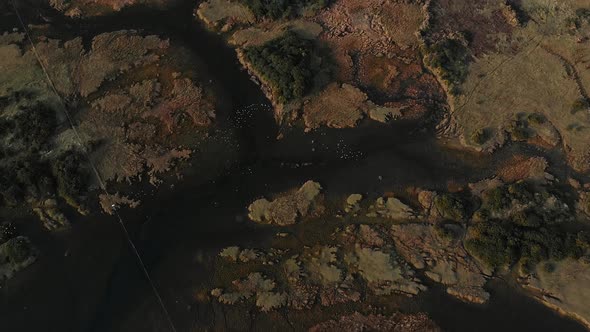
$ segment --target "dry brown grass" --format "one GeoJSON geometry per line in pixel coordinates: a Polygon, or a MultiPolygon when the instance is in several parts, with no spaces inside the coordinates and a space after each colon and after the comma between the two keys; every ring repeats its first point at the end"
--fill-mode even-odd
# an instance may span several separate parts
{"type": "Polygon", "coordinates": [[[209,27],[219,28],[223,31],[230,29],[236,24],[250,24],[256,21],[254,14],[243,4],[237,1],[223,0],[209,0],[211,1],[202,2],[196,11],[199,18],[205,22],[209,27]]]}
{"type": "Polygon", "coordinates": [[[470,47],[474,54],[478,56],[494,49],[496,44],[505,37],[510,35],[514,27],[511,18],[507,17],[505,13],[505,6],[503,1],[491,0],[457,1],[453,0],[443,0],[439,1],[433,1],[431,11],[433,13],[431,23],[433,28],[430,37],[434,40],[438,39],[450,32],[469,32],[472,40],[470,47]]]}
{"type": "MultiPolygon", "coordinates": [[[[58,111],[58,119],[64,123],[53,138],[49,158],[71,149],[86,149],[103,180],[134,183],[146,174],[153,185],[158,184],[163,173],[171,172],[178,162],[189,158],[192,153],[193,144],[206,136],[206,128],[213,123],[214,116],[213,101],[194,80],[194,75],[177,73],[185,60],[168,61],[167,57],[170,52],[181,53],[179,49],[171,47],[167,41],[156,36],[142,36],[133,31],[118,31],[99,35],[94,38],[90,50],[83,50],[81,37],[67,41],[53,40],[41,37],[36,42],[39,56],[47,65],[49,75],[63,98],[69,101],[67,107],[76,124],[76,132],[67,126],[63,105],[51,90],[32,50],[17,43],[23,39],[21,34],[4,34],[0,39],[0,68],[4,76],[0,83],[0,97],[5,97],[14,92],[29,92],[36,102],[50,105],[58,111]]],[[[32,204],[41,217],[48,220],[58,216],[59,210],[52,206],[32,204]]],[[[18,105],[10,105],[3,109],[4,113],[13,111],[18,105]]]]}
{"type": "Polygon", "coordinates": [[[516,156],[505,163],[497,172],[498,177],[505,183],[510,183],[522,180],[530,180],[545,181],[545,171],[548,165],[546,159],[539,157],[526,158],[521,156],[516,156]]]}
{"type": "MultiPolygon", "coordinates": [[[[387,102],[427,104],[444,101],[444,94],[434,76],[424,71],[419,49],[419,41],[416,34],[426,17],[422,7],[423,1],[416,2],[373,0],[368,1],[354,0],[338,0],[312,16],[290,20],[266,21],[234,26],[229,42],[237,47],[259,45],[280,35],[286,30],[292,30],[304,38],[315,39],[318,45],[328,49],[329,57],[321,61],[332,63],[334,68],[331,83],[327,85],[323,82],[316,82],[311,94],[305,98],[309,103],[303,107],[303,118],[307,130],[323,126],[342,128],[355,126],[364,116],[368,109],[375,106],[366,94],[374,91],[379,98],[380,106],[388,107],[387,102]],[[344,84],[350,88],[351,96],[344,96],[333,87],[344,84]]],[[[295,121],[300,110],[301,101],[296,101],[286,105],[275,103],[277,120],[295,121]]],[[[382,121],[392,113],[398,116],[406,116],[398,110],[387,110],[382,115],[375,113],[374,118],[382,121]]],[[[199,10],[214,5],[217,0],[211,0],[200,6],[199,10]]],[[[228,8],[225,13],[215,17],[231,16],[232,9],[228,8]]],[[[423,112],[412,112],[415,115],[423,112]]],[[[206,23],[208,18],[202,18],[206,23]]]]}
{"type": "Polygon", "coordinates": [[[562,313],[578,320],[590,329],[590,308],[587,301],[590,296],[590,265],[580,260],[575,260],[569,259],[559,262],[548,262],[537,266],[535,273],[535,277],[529,278],[527,286],[533,289],[538,290],[543,294],[538,297],[546,305],[562,313]]]}
{"type": "Polygon", "coordinates": [[[549,148],[562,144],[573,167],[580,171],[590,171],[590,112],[572,112],[572,106],[576,101],[587,98],[590,84],[590,43],[585,38],[590,32],[590,24],[582,22],[578,27],[572,24],[576,9],[585,3],[578,1],[530,0],[522,1],[520,7],[530,19],[526,24],[514,24],[503,3],[484,0],[472,2],[440,1],[431,8],[434,17],[426,39],[436,38],[454,31],[469,31],[472,36],[469,46],[474,56],[465,82],[460,86],[461,94],[450,98],[453,120],[463,144],[481,150],[492,151],[510,139],[532,143],[549,148]],[[533,114],[546,120],[541,123],[530,119],[533,114]]]}
{"type": "Polygon", "coordinates": [[[336,84],[331,84],[317,96],[312,98],[304,107],[304,113],[303,117],[306,127],[310,129],[315,129],[322,125],[338,128],[354,127],[363,117],[367,109],[367,95],[353,86],[346,84],[340,86],[336,84]]]}

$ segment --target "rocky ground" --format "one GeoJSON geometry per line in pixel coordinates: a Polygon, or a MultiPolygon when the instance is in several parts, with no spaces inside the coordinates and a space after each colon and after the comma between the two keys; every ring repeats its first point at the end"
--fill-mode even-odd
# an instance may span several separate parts
{"type": "MultiPolygon", "coordinates": [[[[586,79],[590,71],[585,57],[590,38],[590,8],[582,1],[368,1],[339,0],[318,8],[301,1],[300,10],[277,17],[241,1],[212,0],[203,2],[195,13],[209,28],[224,34],[240,55],[241,62],[262,85],[275,106],[276,119],[281,123],[300,124],[308,131],[321,127],[350,128],[367,118],[381,122],[416,117],[440,108],[445,116],[438,127],[443,136],[482,153],[490,153],[511,142],[522,142],[547,151],[563,151],[573,169],[583,173],[588,171],[587,119],[590,109],[586,79]],[[315,80],[301,97],[287,100],[281,97],[281,87],[256,59],[248,56],[248,50],[269,47],[286,32],[294,33],[302,39],[312,41],[319,64],[315,80]]],[[[491,296],[483,288],[488,278],[515,270],[527,287],[537,289],[543,302],[587,324],[588,318],[581,294],[571,295],[573,288],[588,288],[587,279],[574,277],[585,266],[589,248],[585,233],[565,231],[571,227],[584,229],[590,209],[588,187],[576,179],[569,178],[565,189],[548,170],[549,164],[543,157],[529,158],[517,155],[497,167],[497,176],[444,192],[415,189],[413,199],[405,202],[390,194],[368,203],[363,195],[353,194],[346,199],[343,211],[334,212],[334,208],[324,202],[322,218],[297,209],[297,194],[281,194],[275,201],[259,200],[250,205],[250,217],[255,221],[285,226],[338,216],[347,222],[332,233],[332,242],[309,244],[310,249],[325,260],[323,271],[331,274],[345,301],[393,293],[411,295],[421,290],[420,277],[445,285],[448,293],[465,301],[484,304],[491,296]],[[289,217],[270,217],[270,211],[289,211],[289,217]],[[381,292],[371,288],[384,283],[397,286],[381,292]],[[421,272],[419,278],[412,272],[413,268],[421,272]],[[541,271],[547,263],[553,268],[541,271]]],[[[298,253],[294,256],[298,272],[303,265],[304,276],[317,280],[326,280],[300,262],[298,253]]],[[[288,289],[280,294],[280,306],[288,306],[298,293],[288,289]]],[[[321,302],[321,284],[315,283],[320,290],[311,293],[311,298],[321,302]]],[[[330,201],[329,194],[322,192],[324,201],[330,201]]],[[[272,56],[273,48],[266,48],[267,55],[272,56]]],[[[216,296],[224,296],[218,288],[216,296]]]]}
{"type": "Polygon", "coordinates": [[[273,84],[243,56],[242,61],[262,83],[276,104],[277,119],[289,122],[302,118],[307,130],[323,126],[340,128],[353,127],[364,118],[385,122],[393,119],[418,116],[432,109],[449,107],[450,117],[439,126],[447,135],[459,138],[463,145],[479,150],[492,151],[510,141],[523,141],[548,148],[564,148],[574,169],[587,172],[589,151],[586,136],[590,103],[587,90],[589,73],[585,56],[588,52],[590,25],[584,3],[579,1],[476,1],[456,3],[448,1],[335,1],[322,10],[304,10],[301,14],[279,19],[255,16],[245,2],[218,0],[202,2],[197,11],[198,17],[213,29],[225,33],[238,52],[256,45],[262,45],[288,31],[293,31],[327,51],[321,61],[331,69],[329,77],[313,83],[307,94],[300,98],[286,103],[279,100],[273,84]]]}
{"type": "Polygon", "coordinates": [[[366,306],[380,298],[411,297],[427,290],[424,278],[444,286],[449,294],[463,301],[482,304],[491,299],[484,287],[493,276],[507,277],[515,270],[526,289],[537,289],[542,294],[539,298],[552,307],[585,323],[588,319],[583,301],[583,292],[573,296],[574,289],[586,289],[589,285],[580,270],[585,268],[590,252],[590,239],[584,231],[569,232],[567,228],[583,225],[584,214],[563,201],[568,199],[552,189],[558,182],[547,171],[547,162],[541,157],[509,159],[500,169],[498,177],[482,180],[451,192],[437,192],[413,188],[411,197],[390,194],[370,199],[358,194],[349,195],[344,201],[337,201],[317,183],[308,180],[300,189],[278,194],[272,202],[265,199],[254,201],[249,208],[251,221],[280,226],[272,247],[247,248],[229,247],[220,252],[213,284],[217,286],[209,292],[215,300],[227,305],[247,304],[251,301],[265,314],[285,307],[294,310],[309,310],[317,306],[330,307],[352,302],[360,310],[371,310],[366,306]],[[308,205],[318,206],[321,201],[320,213],[308,213],[308,205]],[[272,213],[268,211],[290,211],[286,213],[272,213]],[[516,245],[501,241],[517,241],[516,245]],[[502,228],[498,233],[494,233],[497,226],[502,228]],[[307,233],[315,233],[308,239],[307,233]]]}
{"type": "MultiPolygon", "coordinates": [[[[213,259],[194,259],[210,263],[209,281],[194,286],[196,307],[222,308],[225,328],[244,329],[243,323],[255,316],[273,329],[416,331],[440,331],[435,322],[419,310],[400,311],[400,302],[421,297],[434,285],[461,301],[481,306],[494,298],[486,283],[493,277],[516,281],[515,286],[553,309],[590,327],[589,295],[590,219],[589,139],[590,101],[587,90],[590,78],[590,7],[581,0],[463,1],[431,0],[356,0],[267,2],[254,0],[206,0],[195,9],[196,19],[221,36],[236,50],[238,60],[272,102],[275,120],[283,129],[290,126],[307,136],[330,128],[352,133],[364,124],[381,128],[397,120],[436,120],[439,138],[447,145],[475,151],[477,157],[511,146],[522,152],[490,164],[493,174],[472,180],[448,179],[447,188],[382,187],[361,193],[338,193],[311,179],[283,192],[256,193],[244,210],[253,230],[276,234],[255,246],[230,245],[218,251],[213,259]]],[[[121,207],[138,207],[142,197],[130,189],[145,185],[157,189],[191,162],[229,164],[235,156],[233,135],[217,133],[216,100],[182,47],[161,36],[130,30],[111,31],[89,36],[52,37],[50,26],[30,26],[35,49],[19,29],[0,33],[0,159],[2,209],[25,208],[37,214],[47,230],[64,229],[74,212],[83,216],[99,210],[112,215],[121,207]]],[[[38,254],[33,243],[6,222],[0,228],[0,284],[35,261],[38,254]]],[[[175,2],[143,0],[50,0],[49,4],[64,15],[80,19],[113,13],[128,7],[166,7],[175,2]]],[[[205,328],[222,326],[214,321],[205,328]]]]}
{"type": "Polygon", "coordinates": [[[321,51],[318,57],[322,74],[318,75],[302,97],[285,102],[280,99],[275,85],[245,57],[240,57],[241,61],[262,83],[270,99],[274,101],[276,117],[279,122],[293,123],[302,118],[305,129],[309,130],[324,126],[336,128],[355,127],[362,119],[369,118],[375,121],[386,122],[400,118],[417,118],[444,102],[444,93],[433,75],[423,69],[420,51],[420,43],[417,33],[427,17],[422,2],[359,1],[337,1],[322,10],[304,10],[304,14],[277,20],[257,17],[242,3],[235,1],[204,1],[196,11],[199,18],[212,29],[228,34],[230,43],[241,53],[251,47],[263,45],[289,31],[295,32],[300,37],[312,41],[321,51]]]}
{"type": "MultiPolygon", "coordinates": [[[[0,182],[4,208],[28,207],[37,214],[47,229],[61,229],[69,225],[68,205],[84,216],[100,208],[109,215],[122,206],[137,207],[142,197],[132,193],[137,186],[147,183],[154,187],[161,185],[165,179],[178,174],[184,165],[199,159],[199,154],[219,140],[215,133],[215,100],[211,91],[203,89],[199,80],[203,79],[180,54],[186,54],[181,46],[171,45],[167,39],[130,30],[113,31],[94,36],[87,46],[80,37],[67,40],[50,39],[44,36],[46,26],[31,26],[34,50],[23,33],[17,31],[0,33],[0,67],[4,75],[0,87],[0,117],[2,124],[2,160],[0,164],[5,174],[0,182]],[[44,67],[51,80],[47,80],[44,67]]],[[[219,155],[223,164],[231,163],[231,134],[223,136],[224,153],[219,155]]]]}

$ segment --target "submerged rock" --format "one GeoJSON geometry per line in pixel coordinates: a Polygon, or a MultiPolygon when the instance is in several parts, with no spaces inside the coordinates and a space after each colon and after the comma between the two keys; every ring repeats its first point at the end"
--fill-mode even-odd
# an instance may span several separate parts
{"type": "Polygon", "coordinates": [[[263,274],[257,272],[253,273],[250,273],[247,278],[235,280],[232,282],[233,286],[231,291],[227,291],[217,288],[212,290],[211,295],[217,298],[219,302],[226,304],[236,304],[244,300],[250,299],[251,297],[256,296],[256,305],[263,311],[267,311],[284,306],[287,302],[287,297],[285,293],[272,291],[275,289],[276,283],[271,279],[266,278],[263,274]]]}
{"type": "Polygon", "coordinates": [[[13,277],[14,274],[27,267],[36,261],[37,257],[37,252],[33,247],[29,239],[22,236],[17,236],[10,239],[0,245],[0,288],[4,283],[4,282],[13,277]]]}
{"type": "Polygon", "coordinates": [[[236,246],[230,246],[232,247],[227,247],[222,250],[219,254],[220,257],[225,258],[231,261],[235,262],[238,260],[238,256],[240,253],[240,248],[236,246]]]}
{"type": "Polygon", "coordinates": [[[350,213],[355,214],[359,211],[360,211],[360,203],[363,198],[364,197],[360,194],[350,194],[346,200],[344,209],[346,213],[350,213]]]}
{"type": "Polygon", "coordinates": [[[386,123],[390,121],[398,118],[402,116],[401,110],[400,108],[384,107],[375,107],[370,109],[369,109],[368,113],[370,118],[374,120],[379,122],[386,123]]]}

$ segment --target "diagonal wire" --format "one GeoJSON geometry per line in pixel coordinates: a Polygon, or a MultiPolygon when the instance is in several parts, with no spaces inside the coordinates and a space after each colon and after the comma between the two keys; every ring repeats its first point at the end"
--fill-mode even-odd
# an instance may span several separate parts
{"type": "MultiPolygon", "coordinates": [[[[11,4],[31,46],[33,52],[43,71],[49,85],[62,104],[66,116],[70,126],[79,142],[80,146],[84,146],[83,141],[68,110],[63,98],[56,87],[48,72],[46,67],[38,53],[35,44],[32,39],[28,29],[23,20],[17,7],[15,0],[11,0],[11,4]]],[[[128,231],[122,218],[116,209],[112,210],[119,223],[127,241],[144,273],[145,276],[149,282],[152,290],[163,312],[166,317],[172,332],[177,332],[176,328],[163,300],[145,265],[143,260],[128,231]]],[[[89,152],[83,148],[83,151],[95,175],[101,189],[106,195],[110,196],[106,186],[98,170],[90,157],[89,152]]]]}

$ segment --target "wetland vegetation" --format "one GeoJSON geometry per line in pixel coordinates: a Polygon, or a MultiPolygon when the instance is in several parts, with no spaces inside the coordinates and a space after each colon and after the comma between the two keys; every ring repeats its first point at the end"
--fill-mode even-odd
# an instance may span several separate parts
{"type": "Polygon", "coordinates": [[[590,327],[590,309],[582,299],[590,298],[590,178],[587,172],[587,87],[588,10],[578,1],[469,2],[350,0],[206,0],[197,5],[188,1],[51,0],[54,11],[27,7],[24,17],[38,52],[34,52],[10,12],[0,24],[0,64],[5,74],[0,82],[0,194],[0,284],[0,312],[11,313],[26,307],[26,315],[7,315],[2,323],[10,328],[105,331],[114,330],[163,331],[172,323],[180,330],[395,330],[412,331],[583,330],[590,327]],[[164,301],[158,304],[121,232],[123,224],[164,301]],[[48,62],[48,73],[66,106],[51,90],[37,61],[48,62]],[[107,192],[96,185],[94,170],[105,180],[107,192]],[[73,116],[73,129],[64,115],[65,106],[73,116]]]}

